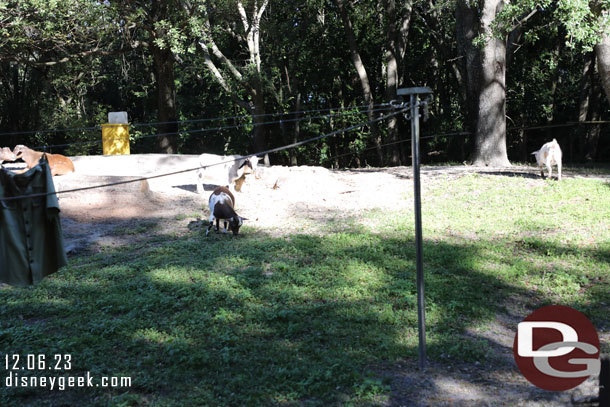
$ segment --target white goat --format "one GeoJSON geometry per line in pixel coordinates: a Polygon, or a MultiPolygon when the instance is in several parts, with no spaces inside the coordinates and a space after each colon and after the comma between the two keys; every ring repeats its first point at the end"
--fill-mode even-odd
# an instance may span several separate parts
{"type": "Polygon", "coordinates": [[[236,213],[234,209],[235,203],[235,198],[229,189],[221,186],[214,189],[213,193],[210,195],[209,202],[210,213],[209,224],[205,234],[207,236],[216,219],[216,231],[219,231],[219,220],[224,219],[224,228],[223,232],[227,233],[227,223],[234,236],[238,234],[241,226],[246,218],[243,218],[236,213]]]}
{"type": "Polygon", "coordinates": [[[202,168],[197,171],[197,193],[204,193],[203,183],[204,179],[210,180],[213,185],[226,186],[235,191],[234,182],[246,174],[256,173],[258,160],[257,156],[245,158],[240,155],[223,156],[203,153],[199,156],[200,166],[207,168],[202,168]]]}
{"type": "Polygon", "coordinates": [[[548,177],[551,178],[552,172],[552,165],[557,165],[558,173],[558,180],[561,180],[562,176],[562,152],[560,147],[555,138],[552,141],[544,144],[541,149],[530,154],[535,155],[539,167],[541,172],[541,176],[544,178],[543,164],[545,165],[549,173],[548,177]]]}

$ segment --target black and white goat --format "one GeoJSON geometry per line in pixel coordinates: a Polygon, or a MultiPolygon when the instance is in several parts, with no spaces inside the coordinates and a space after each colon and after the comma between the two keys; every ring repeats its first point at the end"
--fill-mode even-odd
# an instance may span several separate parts
{"type": "Polygon", "coordinates": [[[228,188],[220,186],[214,189],[213,193],[210,195],[209,202],[210,213],[209,224],[205,234],[207,236],[216,219],[216,231],[219,231],[219,223],[220,219],[224,219],[224,228],[223,232],[227,233],[227,225],[234,235],[238,235],[241,226],[246,218],[243,218],[236,213],[234,209],[235,205],[235,200],[234,196],[228,188]]]}
{"type": "Polygon", "coordinates": [[[236,190],[234,183],[243,176],[247,174],[255,174],[258,162],[258,158],[256,156],[245,158],[240,155],[223,156],[205,153],[200,155],[199,160],[201,166],[207,168],[202,168],[197,171],[197,193],[204,193],[203,182],[205,178],[215,185],[226,186],[232,190],[236,190]]]}

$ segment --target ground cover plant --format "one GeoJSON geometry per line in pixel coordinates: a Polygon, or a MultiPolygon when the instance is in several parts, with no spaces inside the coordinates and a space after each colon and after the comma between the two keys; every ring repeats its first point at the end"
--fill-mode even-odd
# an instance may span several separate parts
{"type": "MultiPolygon", "coordinates": [[[[158,227],[137,244],[71,257],[70,266],[33,288],[0,288],[0,350],[9,355],[72,355],[72,369],[57,372],[19,371],[20,376],[103,376],[132,377],[130,387],[53,390],[42,388],[0,388],[0,405],[47,406],[364,406],[387,404],[393,386],[378,367],[417,358],[417,329],[413,226],[413,213],[409,210],[392,213],[371,209],[365,216],[351,217],[338,224],[320,225],[320,233],[303,233],[272,237],[246,224],[238,238],[214,234],[207,239],[198,231],[168,234],[158,227]]],[[[472,174],[458,177],[437,177],[424,184],[423,213],[428,355],[437,364],[452,361],[485,364],[495,350],[484,336],[475,334],[486,330],[518,300],[526,311],[549,303],[573,306],[588,316],[604,338],[610,333],[610,185],[607,180],[568,178],[560,182],[522,177],[472,174]]],[[[145,228],[121,233],[144,233],[145,228]]],[[[607,341],[601,351],[610,352],[607,341]]]]}

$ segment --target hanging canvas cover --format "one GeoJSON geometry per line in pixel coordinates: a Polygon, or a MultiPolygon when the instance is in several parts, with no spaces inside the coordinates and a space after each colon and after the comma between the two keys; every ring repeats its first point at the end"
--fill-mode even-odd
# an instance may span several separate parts
{"type": "Polygon", "coordinates": [[[64,249],[63,236],[60,219],[60,209],[49,166],[45,154],[37,165],[24,173],[18,174],[0,167],[0,282],[12,285],[25,286],[39,283],[45,277],[55,272],[61,267],[67,265],[67,259],[64,249]],[[11,200],[2,199],[39,194],[47,194],[11,200]]]}

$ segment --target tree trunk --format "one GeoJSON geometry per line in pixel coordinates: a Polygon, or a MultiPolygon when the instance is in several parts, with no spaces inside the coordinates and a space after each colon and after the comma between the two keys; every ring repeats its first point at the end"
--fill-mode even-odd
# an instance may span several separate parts
{"type": "Polygon", "coordinates": [[[237,2],[238,9],[246,36],[246,40],[250,58],[250,63],[256,70],[251,84],[250,93],[252,98],[254,130],[253,139],[253,147],[256,152],[263,152],[266,148],[266,130],[265,126],[261,124],[265,121],[265,103],[263,85],[263,76],[261,68],[260,41],[260,22],[263,14],[268,4],[269,0],[263,0],[260,8],[255,5],[253,10],[251,19],[248,19],[246,11],[241,0],[237,2]]]}
{"type": "MultiPolygon", "coordinates": [[[[591,162],[596,160],[601,130],[601,126],[598,124],[587,125],[586,138],[584,148],[585,153],[584,156],[585,161],[591,162]]],[[[592,89],[591,100],[590,121],[595,122],[601,120],[602,101],[603,93],[601,86],[597,81],[594,81],[592,89]]]]}
{"type": "Polygon", "coordinates": [[[253,118],[254,127],[253,131],[252,146],[256,153],[261,152],[266,150],[266,129],[264,123],[266,119],[265,116],[265,102],[260,75],[258,78],[252,79],[257,82],[253,84],[251,95],[252,99],[251,103],[252,107],[251,113],[253,118]]]}
{"type": "Polygon", "coordinates": [[[213,77],[238,105],[246,109],[251,114],[254,125],[252,140],[252,146],[257,153],[266,150],[266,129],[264,125],[265,103],[263,88],[263,79],[260,47],[261,29],[260,22],[270,0],[262,0],[259,7],[256,2],[249,18],[242,1],[238,0],[236,4],[245,35],[245,41],[249,56],[249,62],[247,69],[251,66],[255,68],[254,75],[244,75],[233,62],[227,58],[219,48],[214,40],[214,34],[218,32],[232,32],[234,27],[224,29],[219,26],[212,26],[207,11],[198,10],[186,1],[182,6],[191,14],[201,13],[203,30],[206,34],[197,42],[204,56],[204,63],[211,72],[213,77]],[[244,89],[252,100],[242,100],[236,89],[244,89]],[[219,69],[213,60],[212,56],[219,61],[223,69],[219,69]]]}
{"type": "MultiPolygon", "coordinates": [[[[298,142],[300,133],[300,121],[296,120],[294,124],[294,128],[291,142],[289,143],[294,143],[298,142]]],[[[297,158],[297,154],[295,149],[289,149],[290,159],[290,166],[298,166],[297,158]]],[[[301,110],[301,95],[299,92],[296,97],[295,108],[297,112],[301,110]]],[[[295,117],[296,118],[299,116],[295,117]]]]}
{"type": "Polygon", "coordinates": [[[460,58],[460,66],[461,76],[464,80],[462,89],[463,109],[466,122],[466,128],[474,132],[476,128],[476,124],[478,112],[478,99],[480,84],[480,54],[479,49],[472,43],[478,34],[478,24],[477,9],[469,6],[463,1],[459,1],[456,10],[456,27],[458,54],[460,58]]]}
{"type": "MultiPolygon", "coordinates": [[[[396,98],[398,85],[398,65],[396,51],[396,43],[397,41],[395,28],[396,24],[396,7],[395,0],[384,0],[385,10],[385,15],[387,27],[386,36],[386,100],[390,101],[396,98]]],[[[388,139],[392,142],[398,141],[397,117],[395,116],[388,120],[387,126],[388,134],[388,139]]],[[[386,149],[386,156],[389,156],[390,165],[395,166],[401,165],[400,156],[400,150],[396,148],[395,144],[386,149]]]]}
{"type": "MultiPolygon", "coordinates": [[[[592,72],[593,70],[595,55],[589,54],[585,59],[580,82],[579,109],[577,121],[580,123],[577,130],[577,138],[579,146],[579,159],[584,161],[585,153],[585,149],[584,147],[586,143],[587,133],[587,129],[586,124],[582,123],[587,121],[589,114],[589,110],[591,95],[592,72]]],[[[573,148],[570,144],[569,149],[573,148]]]]}
{"type": "MultiPolygon", "coordinates": [[[[278,106],[285,106],[285,104],[294,105],[290,108],[293,112],[301,112],[301,92],[299,91],[298,76],[291,77],[288,65],[284,63],[285,87],[287,94],[287,99],[291,102],[285,101],[284,91],[274,92],[278,106]]],[[[299,138],[300,128],[299,119],[303,115],[300,113],[296,113],[288,116],[288,123],[281,119],[280,124],[282,139],[285,144],[292,144],[297,142],[299,138]]],[[[288,165],[293,166],[298,165],[297,154],[296,148],[287,150],[288,156],[288,165]]],[[[293,58],[289,58],[291,61],[293,58]]]]}
{"type": "Polygon", "coordinates": [[[162,0],[153,0],[150,5],[149,24],[152,36],[149,47],[153,61],[154,73],[157,85],[157,98],[158,118],[159,124],[157,127],[157,152],[168,154],[172,154],[177,153],[177,134],[178,130],[176,100],[174,80],[174,55],[168,47],[163,49],[156,45],[154,39],[164,37],[167,33],[162,29],[157,27],[157,23],[167,18],[168,14],[168,8],[166,3],[162,0]]]}
{"type": "Polygon", "coordinates": [[[177,153],[177,135],[178,129],[176,103],[174,79],[174,58],[170,49],[161,49],[153,45],[152,50],[154,65],[154,72],[157,84],[157,96],[158,118],[160,124],[156,127],[159,134],[157,138],[157,150],[159,153],[172,154],[177,153]]]}
{"type": "MultiPolygon", "coordinates": [[[[408,7],[399,24],[397,17],[396,0],[384,0],[385,16],[387,28],[386,33],[386,100],[389,101],[396,99],[397,95],[397,90],[400,85],[400,65],[403,65],[403,60],[404,56],[403,49],[406,49],[408,31],[411,19],[411,15],[412,7],[408,7]]],[[[393,166],[402,165],[401,152],[400,146],[393,144],[386,149],[386,157],[389,157],[389,164],[393,166]]],[[[388,137],[389,141],[395,143],[399,140],[398,125],[398,118],[395,116],[387,120],[388,137]]]]}
{"type": "MultiPolygon", "coordinates": [[[[518,124],[519,128],[514,130],[514,140],[517,141],[519,161],[524,162],[532,161],[533,157],[530,153],[531,152],[528,146],[528,135],[524,128],[525,126],[527,109],[523,101],[528,100],[530,93],[529,88],[523,82],[519,82],[518,88],[514,89],[515,93],[522,102],[519,104],[520,108],[518,110],[518,119],[516,123],[518,124]]],[[[522,76],[527,68],[522,65],[517,66],[521,71],[522,76]]],[[[508,53],[507,58],[508,60],[508,53]]]]}
{"type": "Polygon", "coordinates": [[[482,165],[496,167],[511,166],[507,156],[506,141],[506,118],[505,114],[506,102],[505,77],[506,47],[505,41],[493,37],[491,25],[495,17],[501,10],[503,0],[485,0],[481,16],[481,28],[482,34],[488,37],[481,51],[481,68],[480,89],[478,97],[478,112],[475,136],[475,147],[473,155],[473,165],[482,165]]]}
{"type": "Polygon", "coordinates": [[[555,111],[557,104],[557,89],[561,87],[562,78],[561,74],[563,66],[560,66],[561,56],[564,47],[565,41],[564,39],[565,35],[559,35],[556,40],[552,54],[552,56],[554,63],[554,71],[552,75],[551,90],[550,88],[551,98],[551,103],[549,107],[550,115],[546,121],[550,124],[554,123],[555,119],[555,111]]]}
{"type": "MultiPolygon", "coordinates": [[[[340,16],[342,20],[352,59],[353,64],[358,74],[365,102],[368,106],[367,116],[369,120],[373,120],[374,116],[372,111],[374,108],[374,98],[368,75],[358,50],[353,27],[346,8],[345,8],[343,0],[334,0],[339,10],[340,16]]],[[[377,155],[378,165],[382,166],[384,162],[379,131],[376,123],[372,123],[370,126],[374,144],[377,155]]]]}
{"type": "MultiPolygon", "coordinates": [[[[592,56],[588,70],[589,94],[588,113],[586,117],[589,121],[594,122],[601,120],[602,103],[603,93],[602,87],[596,77],[596,73],[594,61],[595,56],[592,56]]],[[[596,160],[601,129],[599,124],[591,124],[589,125],[585,125],[584,132],[585,137],[582,144],[584,155],[584,160],[590,162],[596,160]]]]}
{"type": "Polygon", "coordinates": [[[601,42],[595,46],[595,52],[597,56],[597,62],[598,70],[601,81],[607,99],[610,103],[610,33],[603,33],[601,42]]]}

